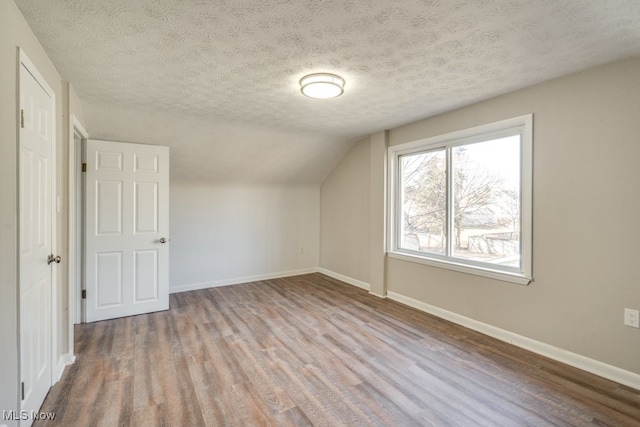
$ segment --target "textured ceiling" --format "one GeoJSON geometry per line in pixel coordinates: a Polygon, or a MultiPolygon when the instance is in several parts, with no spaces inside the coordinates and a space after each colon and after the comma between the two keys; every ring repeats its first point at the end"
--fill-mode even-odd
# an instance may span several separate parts
{"type": "Polygon", "coordinates": [[[221,119],[352,136],[394,126],[575,71],[640,53],[640,0],[587,1],[583,0],[517,1],[491,0],[448,1],[426,0],[134,0],[17,0],[18,5],[65,80],[71,81],[81,98],[119,105],[180,111],[221,119]],[[324,71],[338,73],[347,80],[345,96],[331,101],[310,100],[299,94],[298,80],[307,73],[324,71]]]}
{"type": "MultiPolygon", "coordinates": [[[[283,130],[310,132],[347,139],[393,127],[589,67],[640,54],[640,0],[527,0],[519,1],[493,0],[217,0],[14,0],[64,78],[72,83],[84,104],[147,111],[164,111],[219,122],[248,123],[283,130]],[[312,100],[300,95],[298,81],[305,73],[333,72],[346,79],[345,95],[334,100],[312,100]]],[[[89,132],[98,116],[89,114],[89,132]]]]}

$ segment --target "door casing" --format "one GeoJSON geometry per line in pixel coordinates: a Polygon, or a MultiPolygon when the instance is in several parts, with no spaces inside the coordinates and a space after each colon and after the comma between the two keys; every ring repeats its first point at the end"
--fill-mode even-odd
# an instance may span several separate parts
{"type": "Polygon", "coordinates": [[[81,242],[83,238],[83,210],[84,192],[82,186],[83,177],[81,171],[83,159],[82,154],[82,146],[90,136],[75,115],[71,114],[69,122],[69,152],[68,163],[69,167],[68,210],[69,215],[68,230],[68,268],[69,298],[68,302],[69,310],[69,329],[68,334],[69,338],[67,354],[73,355],[74,331],[74,325],[83,322],[81,292],[82,292],[83,250],[81,242]],[[79,138],[79,143],[75,141],[79,138]]]}

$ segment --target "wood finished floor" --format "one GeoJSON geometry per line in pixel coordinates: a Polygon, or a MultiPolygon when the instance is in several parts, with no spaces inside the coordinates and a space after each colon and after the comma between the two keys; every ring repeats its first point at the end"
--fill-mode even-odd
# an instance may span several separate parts
{"type": "Polygon", "coordinates": [[[173,294],[168,311],[76,326],[76,361],[48,394],[41,410],[56,412],[56,421],[35,422],[40,425],[87,426],[197,426],[201,425],[250,426],[356,425],[373,426],[495,426],[594,425],[629,426],[640,425],[640,392],[539,356],[389,300],[378,299],[364,291],[317,273],[309,275],[173,294]]]}

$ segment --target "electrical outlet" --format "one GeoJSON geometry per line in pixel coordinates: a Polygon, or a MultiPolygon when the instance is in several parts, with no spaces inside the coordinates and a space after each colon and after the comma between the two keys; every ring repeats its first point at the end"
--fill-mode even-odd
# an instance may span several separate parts
{"type": "Polygon", "coordinates": [[[304,247],[299,247],[299,254],[304,254],[304,247]]]}
{"type": "Polygon", "coordinates": [[[640,311],[636,310],[625,308],[624,313],[624,324],[631,327],[640,328],[640,311]]]}

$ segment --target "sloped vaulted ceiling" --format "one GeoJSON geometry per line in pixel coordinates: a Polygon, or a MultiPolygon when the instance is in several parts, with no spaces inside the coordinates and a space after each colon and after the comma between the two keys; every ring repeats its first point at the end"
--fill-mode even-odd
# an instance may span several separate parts
{"type": "Polygon", "coordinates": [[[520,1],[492,0],[360,0],[139,0],[15,0],[63,77],[73,83],[84,105],[91,136],[172,145],[180,166],[196,172],[192,179],[235,179],[232,170],[242,167],[252,180],[321,182],[355,138],[593,66],[640,54],[640,2],[636,0],[542,0],[520,1]],[[340,74],[347,81],[343,97],[328,101],[311,100],[300,95],[298,81],[305,74],[324,71],[340,74]],[[279,159],[268,168],[264,159],[279,159]]]}

